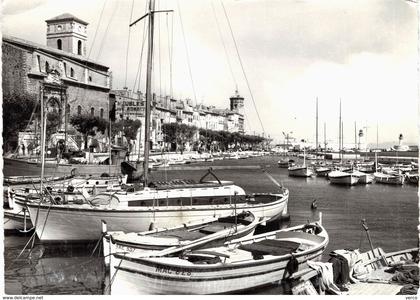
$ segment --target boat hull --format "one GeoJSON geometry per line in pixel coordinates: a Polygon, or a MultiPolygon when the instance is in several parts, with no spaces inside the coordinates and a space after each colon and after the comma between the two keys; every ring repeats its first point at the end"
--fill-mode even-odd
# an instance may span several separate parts
{"type": "Polygon", "coordinates": [[[22,210],[18,211],[15,209],[4,209],[4,218],[3,229],[6,231],[19,231],[26,232],[32,229],[32,223],[28,212],[23,212],[22,210]]]}
{"type": "MultiPolygon", "coordinates": [[[[216,277],[212,270],[199,272],[193,269],[187,268],[171,267],[153,264],[147,265],[142,264],[140,268],[136,263],[124,260],[118,269],[117,274],[111,288],[111,295],[117,295],[132,294],[136,295],[141,294],[182,294],[186,295],[191,294],[226,294],[248,290],[267,285],[278,283],[284,275],[284,273],[288,260],[273,262],[260,267],[259,265],[247,267],[245,272],[243,269],[219,270],[216,277]]],[[[310,255],[305,261],[309,259],[315,259],[321,255],[323,251],[322,250],[310,255]]],[[[299,262],[299,271],[306,268],[303,258],[297,258],[299,262]]]]}
{"type": "Polygon", "coordinates": [[[289,176],[298,177],[310,177],[313,175],[313,171],[309,168],[307,167],[303,167],[293,168],[293,167],[288,169],[289,176]]]}
{"type": "Polygon", "coordinates": [[[343,185],[349,185],[349,186],[357,184],[359,180],[358,177],[354,176],[353,176],[349,174],[348,176],[341,176],[333,177],[329,176],[330,181],[332,184],[343,185]]]}
{"type": "MultiPolygon", "coordinates": [[[[226,261],[222,254],[219,262],[207,264],[199,264],[186,262],[180,263],[180,259],[176,257],[152,258],[139,258],[129,255],[123,257],[116,255],[122,258],[120,265],[115,267],[116,275],[111,287],[111,295],[132,294],[222,294],[235,293],[267,285],[279,283],[285,275],[286,266],[290,262],[291,254],[277,256],[273,255],[257,258],[235,246],[248,243],[241,238],[238,242],[232,242],[224,249],[231,249],[226,252],[227,258],[236,257],[233,261],[226,261]]],[[[328,243],[328,236],[321,242],[315,242],[314,246],[301,252],[293,252],[294,258],[296,258],[299,271],[307,267],[307,261],[319,258],[328,243]]],[[[248,238],[247,240],[258,240],[261,235],[248,238]]]]}
{"type": "Polygon", "coordinates": [[[214,205],[159,207],[128,207],[116,209],[108,208],[91,207],[85,204],[79,206],[71,205],[40,205],[33,203],[28,205],[31,218],[34,224],[36,223],[36,231],[39,238],[42,242],[64,242],[62,241],[74,242],[90,240],[98,240],[101,236],[101,220],[106,221],[109,231],[139,232],[149,230],[152,226],[159,227],[172,226],[188,222],[197,221],[210,217],[220,217],[230,215],[235,209],[239,212],[244,211],[249,211],[254,214],[256,218],[265,217],[269,220],[274,219],[287,212],[288,192],[277,200],[270,203],[240,203],[235,206],[233,204],[219,205],[214,205]],[[35,221],[38,214],[38,222],[35,221]]]}
{"type": "Polygon", "coordinates": [[[382,174],[374,173],[375,183],[389,184],[394,185],[403,185],[404,183],[404,176],[396,175],[382,174]]]}

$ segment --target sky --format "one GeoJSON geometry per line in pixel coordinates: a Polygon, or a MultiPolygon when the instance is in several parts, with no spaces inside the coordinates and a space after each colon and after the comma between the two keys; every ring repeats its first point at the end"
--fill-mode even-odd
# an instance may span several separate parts
{"type": "MultiPolygon", "coordinates": [[[[376,145],[378,131],[379,143],[398,144],[398,135],[403,134],[405,144],[418,144],[418,118],[419,112],[417,78],[417,16],[415,3],[403,0],[342,0],[338,1],[318,0],[189,0],[156,0],[157,9],[174,11],[156,14],[155,29],[154,74],[153,87],[157,94],[171,95],[176,98],[190,98],[195,103],[227,108],[236,88],[245,99],[245,130],[250,133],[269,135],[276,142],[283,142],[283,133],[290,133],[297,138],[314,142],[316,138],[316,97],[319,104],[319,141],[324,141],[324,123],[327,143],[337,143],[339,130],[339,103],[341,98],[344,129],[344,144],[354,143],[355,122],[357,132],[362,128],[365,141],[376,145]],[[229,28],[229,22],[232,29],[234,41],[229,28]]],[[[144,20],[129,28],[129,23],[145,14],[146,0],[71,0],[3,0],[2,32],[11,35],[46,45],[46,19],[68,12],[88,22],[88,57],[111,67],[114,88],[145,89],[145,52],[141,55],[143,39],[144,20]],[[136,78],[141,77],[140,87],[136,78]]]]}

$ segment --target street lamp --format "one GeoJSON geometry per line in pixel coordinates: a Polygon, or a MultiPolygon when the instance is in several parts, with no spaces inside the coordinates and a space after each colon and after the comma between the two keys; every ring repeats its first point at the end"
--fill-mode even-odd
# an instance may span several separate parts
{"type": "Polygon", "coordinates": [[[283,134],[285,138],[285,144],[286,142],[285,147],[286,148],[288,149],[290,136],[293,132],[294,131],[290,131],[290,132],[286,134],[287,133],[283,132],[281,133],[283,134]]]}

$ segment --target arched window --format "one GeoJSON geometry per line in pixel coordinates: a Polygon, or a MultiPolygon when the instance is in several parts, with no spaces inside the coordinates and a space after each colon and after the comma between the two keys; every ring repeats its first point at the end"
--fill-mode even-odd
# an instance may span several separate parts
{"type": "Polygon", "coordinates": [[[81,115],[82,109],[83,108],[79,105],[78,104],[77,110],[77,114],[80,115],[81,115]]]}
{"type": "Polygon", "coordinates": [[[49,72],[50,68],[49,70],[49,64],[46,60],[45,65],[45,72],[49,72]]]}
{"type": "Polygon", "coordinates": [[[102,107],[100,110],[100,116],[102,119],[104,114],[104,110],[102,107]]]}
{"type": "Polygon", "coordinates": [[[70,68],[70,77],[72,77],[73,79],[74,75],[74,69],[72,68],[70,68]]]}
{"type": "Polygon", "coordinates": [[[78,55],[82,55],[82,43],[79,39],[78,44],[78,55]]]}
{"type": "Polygon", "coordinates": [[[91,107],[91,115],[94,116],[94,109],[95,111],[94,107],[91,107]]]}
{"type": "Polygon", "coordinates": [[[58,39],[57,42],[57,49],[62,50],[62,43],[61,39],[58,39]]]}

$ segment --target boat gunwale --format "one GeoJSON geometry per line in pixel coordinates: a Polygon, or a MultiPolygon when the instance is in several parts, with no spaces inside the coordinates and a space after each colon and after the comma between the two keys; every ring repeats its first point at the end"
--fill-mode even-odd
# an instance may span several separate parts
{"type": "MultiPolygon", "coordinates": [[[[71,211],[94,212],[104,212],[127,213],[149,212],[152,211],[167,212],[192,211],[217,211],[229,209],[230,210],[234,208],[235,204],[208,205],[182,206],[177,209],[168,209],[167,206],[148,206],[150,207],[142,206],[129,206],[117,208],[104,208],[91,206],[91,207],[71,207],[67,204],[59,205],[40,204],[35,202],[31,203],[16,198],[15,202],[19,205],[37,209],[51,209],[63,211],[71,211]]],[[[277,201],[266,203],[240,203],[236,204],[236,209],[242,209],[253,208],[251,209],[277,205],[288,201],[288,193],[285,195],[279,196],[277,201]]]]}
{"type": "MultiPolygon", "coordinates": [[[[295,252],[283,255],[277,256],[270,256],[269,258],[244,262],[232,263],[227,266],[219,265],[221,264],[209,265],[205,264],[205,265],[196,264],[188,265],[176,265],[169,263],[163,263],[155,260],[157,259],[149,258],[134,257],[115,253],[114,257],[119,259],[126,260],[136,263],[137,262],[150,266],[162,265],[167,267],[193,269],[200,272],[204,272],[209,269],[213,271],[221,270],[236,269],[252,266],[252,267],[257,266],[281,262],[291,258],[293,253],[293,257],[297,258],[302,257],[306,255],[312,256],[311,253],[316,253],[321,250],[321,254],[314,256],[316,257],[322,254],[323,250],[325,250],[329,242],[329,237],[324,227],[322,225],[323,230],[321,233],[325,233],[323,234],[324,240],[320,243],[308,249],[299,252],[295,252]]],[[[235,240],[228,242],[228,244],[238,243],[239,245],[242,240],[235,243],[235,240]]],[[[283,230],[278,230],[270,233],[274,234],[283,230]]],[[[315,257],[312,257],[305,260],[313,259],[315,257]]],[[[257,235],[257,239],[261,235],[257,235]]],[[[252,240],[252,237],[248,238],[252,240]]]]}

